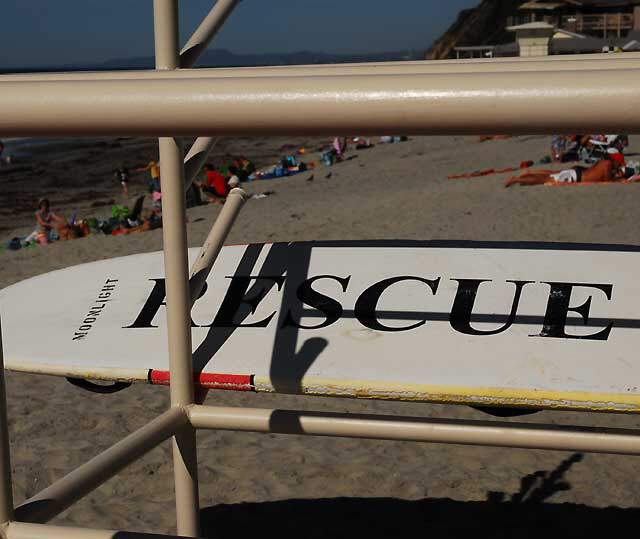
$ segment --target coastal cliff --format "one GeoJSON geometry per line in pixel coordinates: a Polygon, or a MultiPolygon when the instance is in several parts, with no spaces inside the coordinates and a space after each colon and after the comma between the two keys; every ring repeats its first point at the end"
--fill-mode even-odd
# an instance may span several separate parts
{"type": "Polygon", "coordinates": [[[436,40],[426,54],[428,60],[442,59],[450,57],[454,47],[461,46],[492,45],[512,41],[514,36],[506,31],[507,18],[516,13],[517,7],[524,3],[524,0],[483,0],[477,7],[461,11],[456,20],[442,36],[436,40]]]}

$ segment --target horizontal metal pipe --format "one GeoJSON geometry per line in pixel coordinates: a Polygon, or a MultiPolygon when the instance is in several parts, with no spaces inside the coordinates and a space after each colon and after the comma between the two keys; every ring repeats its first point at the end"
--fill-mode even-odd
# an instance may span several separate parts
{"type": "Polygon", "coordinates": [[[547,71],[563,70],[568,71],[590,70],[631,69],[640,68],[640,53],[630,53],[623,55],[593,55],[563,57],[562,63],[552,60],[556,57],[550,57],[543,60],[538,57],[526,58],[507,58],[499,60],[394,62],[351,64],[341,64],[247,67],[157,71],[151,70],[41,73],[0,75],[0,82],[68,81],[77,80],[136,80],[184,78],[187,74],[191,78],[226,78],[249,77],[346,75],[421,74],[449,73],[547,71]]]}
{"type": "Polygon", "coordinates": [[[260,432],[411,441],[521,448],[636,455],[640,454],[640,434],[636,431],[620,429],[600,429],[580,427],[562,427],[521,423],[436,419],[374,415],[311,412],[307,411],[217,407],[195,405],[187,408],[191,422],[195,428],[260,432]]]}
{"type": "Polygon", "coordinates": [[[43,524],[60,513],[84,496],[115,475],[129,464],[173,435],[183,426],[188,424],[188,419],[184,410],[175,406],[81,466],[77,468],[16,508],[15,517],[18,521],[43,524]]]}
{"type": "Polygon", "coordinates": [[[176,79],[148,81],[136,80],[17,82],[0,84],[0,136],[99,136],[103,135],[158,136],[237,135],[273,134],[296,135],[382,134],[401,131],[406,134],[468,134],[488,132],[519,134],[582,132],[638,132],[640,121],[640,69],[618,69],[603,77],[600,71],[563,72],[520,72],[517,77],[507,73],[484,73],[462,74],[234,78],[213,80],[189,78],[188,72],[176,79]]]}
{"type": "Polygon", "coordinates": [[[73,527],[23,523],[21,522],[11,522],[5,532],[7,539],[115,539],[180,539],[179,536],[121,531],[92,529],[73,527]]]}

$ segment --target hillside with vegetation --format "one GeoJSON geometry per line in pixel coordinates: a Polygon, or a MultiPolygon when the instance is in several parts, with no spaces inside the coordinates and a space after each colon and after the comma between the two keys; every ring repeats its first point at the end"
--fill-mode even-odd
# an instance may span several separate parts
{"type": "Polygon", "coordinates": [[[506,31],[508,17],[515,14],[518,8],[526,0],[483,0],[477,7],[461,11],[456,20],[442,36],[436,40],[428,51],[426,57],[428,59],[442,59],[450,57],[454,47],[463,46],[493,45],[513,41],[514,36],[506,31]]]}

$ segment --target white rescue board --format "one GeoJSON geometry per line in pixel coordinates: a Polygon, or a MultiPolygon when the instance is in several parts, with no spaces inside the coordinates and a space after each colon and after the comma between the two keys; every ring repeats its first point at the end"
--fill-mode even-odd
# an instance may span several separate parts
{"type": "MultiPolygon", "coordinates": [[[[379,242],[323,242],[230,246],[223,249],[207,281],[207,289],[192,309],[194,366],[199,384],[212,388],[469,404],[636,412],[640,411],[640,361],[634,357],[640,347],[640,248],[622,246],[383,241],[379,242]]],[[[0,291],[5,367],[11,370],[91,379],[141,381],[168,384],[168,362],[162,252],[129,256],[76,266],[35,277],[0,291]]],[[[199,250],[189,251],[192,262],[199,250]]]]}

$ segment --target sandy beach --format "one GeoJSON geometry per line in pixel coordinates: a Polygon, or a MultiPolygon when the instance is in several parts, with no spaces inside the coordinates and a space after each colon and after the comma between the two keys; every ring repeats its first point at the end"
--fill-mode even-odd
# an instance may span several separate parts
{"type": "MultiPolygon", "coordinates": [[[[198,436],[204,535],[223,538],[271,532],[281,539],[297,537],[393,537],[421,532],[456,538],[484,527],[493,537],[531,536],[558,530],[572,538],[640,522],[640,496],[636,474],[640,460],[631,457],[397,442],[201,431],[198,436]]],[[[541,241],[638,244],[640,184],[564,187],[502,187],[508,173],[454,181],[446,176],[518,166],[521,161],[536,161],[549,154],[550,136],[526,136],[480,143],[476,137],[416,137],[399,144],[377,144],[371,149],[347,152],[347,160],[332,167],[319,164],[314,170],[283,179],[250,182],[243,186],[251,195],[271,191],[269,196],[248,201],[227,243],[352,239],[437,239],[501,241],[541,241]]],[[[20,503],[167,408],[168,389],[141,385],[113,395],[90,394],[58,378],[8,373],[7,379],[15,502],[20,503]]],[[[28,234],[34,227],[33,214],[38,197],[49,197],[53,208],[66,216],[106,218],[113,203],[131,203],[137,194],[146,193],[148,177],[144,174],[132,176],[130,199],[125,201],[113,171],[123,163],[134,169],[158,154],[155,140],[95,140],[52,143],[0,170],[0,240],[28,234]]],[[[174,533],[174,509],[170,443],[165,443],[55,519],[54,523],[101,528],[174,533]]],[[[162,249],[162,230],[127,236],[94,235],[72,241],[0,253],[0,288],[49,271],[85,262],[162,249]]],[[[489,417],[468,407],[305,397],[209,392],[208,404],[480,419],[489,417]]],[[[222,139],[210,157],[214,163],[243,153],[263,168],[298,147],[308,148],[305,160],[319,162],[317,150],[327,139],[297,137],[292,139],[222,139]]],[[[615,414],[541,412],[515,421],[635,428],[640,427],[640,417],[615,414]]],[[[189,246],[201,246],[221,206],[206,205],[188,209],[189,246]]],[[[640,153],[640,137],[632,136],[627,155],[640,153]]]]}

